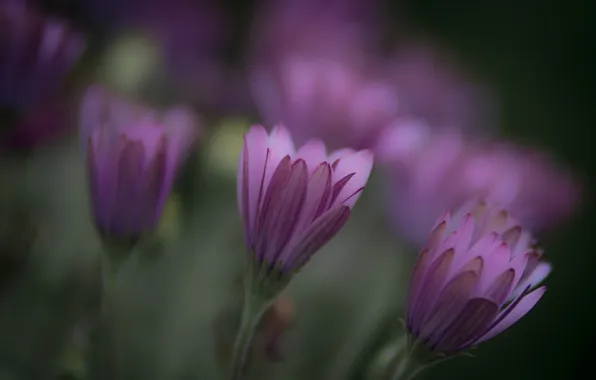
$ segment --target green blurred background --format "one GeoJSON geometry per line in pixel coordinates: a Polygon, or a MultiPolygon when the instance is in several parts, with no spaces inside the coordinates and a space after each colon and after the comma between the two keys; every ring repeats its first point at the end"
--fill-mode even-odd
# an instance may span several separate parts
{"type": "MultiPolygon", "coordinates": [[[[592,163],[593,141],[591,137],[595,66],[590,22],[593,17],[587,2],[538,2],[526,0],[513,3],[461,0],[448,2],[428,1],[386,2],[387,14],[395,16],[388,29],[399,32],[401,21],[459,55],[472,72],[486,80],[497,92],[504,136],[551,151],[583,177],[585,187],[582,211],[570,224],[539,238],[555,268],[547,283],[549,291],[535,310],[507,332],[479,348],[474,359],[461,358],[430,369],[423,378],[501,379],[571,379],[590,369],[590,347],[596,337],[593,307],[596,285],[591,281],[595,260],[591,241],[596,214],[590,194],[595,167],[592,163]]],[[[236,209],[235,169],[243,131],[250,125],[250,118],[215,118],[207,115],[204,122],[210,126],[184,173],[177,192],[168,205],[160,229],[161,256],[138,264],[118,287],[117,348],[108,364],[117,369],[118,379],[220,379],[220,362],[233,337],[239,292],[236,280],[242,271],[244,252],[241,222],[236,209]]],[[[18,244],[19,249],[3,248],[7,251],[31,251],[26,257],[11,258],[11,275],[2,287],[0,310],[0,379],[85,379],[86,375],[80,352],[87,344],[85,336],[98,296],[98,266],[99,242],[90,219],[82,153],[75,136],[21,155],[3,155],[0,165],[0,207],[11,222],[2,225],[3,244],[18,244]]],[[[347,380],[346,370],[373,354],[358,351],[399,331],[405,286],[415,253],[401,246],[389,231],[382,202],[383,180],[376,172],[345,229],[308,264],[286,291],[296,310],[294,323],[282,340],[283,363],[257,365],[251,373],[254,379],[298,379],[347,380]]],[[[93,75],[127,90],[126,82],[150,62],[151,52],[144,43],[138,51],[129,46],[110,50],[115,40],[94,40],[73,87],[82,87],[93,75]],[[107,49],[116,53],[104,55],[100,70],[95,74],[98,56],[107,49]],[[130,70],[118,54],[134,58],[130,70]]],[[[239,56],[255,5],[251,1],[225,1],[225,8],[233,13],[232,35],[236,38],[227,58],[233,63],[239,56]]],[[[45,8],[84,25],[78,2],[46,1],[45,8]]]]}

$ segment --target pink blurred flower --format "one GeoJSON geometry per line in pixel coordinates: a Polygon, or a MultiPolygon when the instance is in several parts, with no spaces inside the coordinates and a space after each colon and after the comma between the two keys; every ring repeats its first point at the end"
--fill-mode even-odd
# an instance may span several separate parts
{"type": "Polygon", "coordinates": [[[402,236],[418,245],[422,243],[434,220],[443,210],[457,207],[470,198],[481,197],[506,208],[528,228],[538,231],[563,222],[576,211],[580,196],[579,185],[576,178],[542,154],[529,151],[515,146],[467,139],[461,132],[450,130],[434,130],[419,122],[400,120],[384,132],[376,149],[380,161],[384,162],[390,182],[389,196],[391,204],[391,215],[397,230],[402,236]]]}
{"type": "Polygon", "coordinates": [[[432,231],[425,247],[421,252],[412,274],[407,305],[407,328],[417,340],[436,352],[448,355],[456,353],[495,336],[511,326],[532,309],[546,291],[545,286],[532,291],[551,271],[550,265],[540,260],[542,253],[531,247],[532,239],[530,233],[526,231],[502,209],[488,207],[483,203],[470,205],[453,216],[448,213],[441,217],[432,231]]]}
{"type": "Polygon", "coordinates": [[[142,234],[150,232],[156,228],[166,200],[170,192],[175,176],[195,137],[194,121],[190,113],[182,108],[172,109],[159,118],[155,111],[143,108],[110,94],[98,85],[89,89],[83,101],[80,117],[80,133],[86,151],[92,204],[95,223],[102,236],[110,238],[127,239],[132,242],[136,241],[142,234]]]}
{"type": "Polygon", "coordinates": [[[372,39],[359,22],[353,22],[338,11],[337,4],[318,5],[311,2],[304,3],[289,1],[265,9],[255,23],[254,39],[251,48],[250,84],[253,97],[262,118],[271,125],[282,121],[301,144],[314,137],[321,138],[331,147],[350,146],[356,148],[368,147],[374,142],[378,132],[390,122],[397,112],[397,101],[393,88],[382,80],[380,67],[370,59],[369,48],[372,39]]]}
{"type": "Polygon", "coordinates": [[[373,159],[370,151],[339,150],[328,155],[322,142],[314,140],[306,144],[296,151],[289,133],[283,126],[275,127],[269,136],[262,126],[253,126],[245,136],[243,149],[240,158],[238,177],[238,204],[244,223],[247,249],[252,253],[259,268],[267,273],[277,269],[285,278],[290,277],[306,263],[312,255],[338,233],[350,216],[351,211],[367,181],[372,167],[373,159]]]}

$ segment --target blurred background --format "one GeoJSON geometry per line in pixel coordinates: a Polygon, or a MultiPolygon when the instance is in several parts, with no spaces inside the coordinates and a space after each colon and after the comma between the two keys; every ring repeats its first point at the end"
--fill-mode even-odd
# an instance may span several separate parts
{"type": "Polygon", "coordinates": [[[588,369],[594,337],[596,284],[590,281],[596,260],[591,250],[596,212],[592,198],[593,175],[592,104],[595,66],[588,3],[518,1],[514,7],[502,2],[460,0],[447,2],[394,0],[245,0],[0,0],[0,379],[95,379],[92,367],[85,364],[88,336],[98,304],[100,243],[89,207],[84,149],[77,133],[82,95],[89,84],[100,83],[130,100],[161,111],[180,105],[191,107],[196,116],[197,143],[181,171],[158,228],[159,249],[118,284],[113,352],[102,361],[116,379],[219,379],[225,371],[238,322],[242,292],[240,279],[245,255],[242,224],[236,206],[236,170],[243,134],[253,122],[270,127],[283,120],[298,144],[315,137],[323,139],[330,150],[345,147],[373,149],[377,166],[346,228],[299,273],[264,320],[254,352],[251,379],[372,379],[388,342],[400,332],[409,273],[421,245],[438,215],[472,196],[495,197],[536,234],[555,270],[546,282],[550,289],[538,306],[510,330],[477,348],[474,359],[460,358],[430,369],[420,378],[507,379],[572,379],[588,369]]]}

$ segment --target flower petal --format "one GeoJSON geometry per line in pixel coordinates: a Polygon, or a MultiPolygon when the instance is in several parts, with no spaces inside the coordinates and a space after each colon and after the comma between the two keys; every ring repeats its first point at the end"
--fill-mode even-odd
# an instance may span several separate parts
{"type": "Polygon", "coordinates": [[[420,337],[426,340],[428,345],[433,346],[437,343],[437,339],[441,337],[443,332],[461,312],[464,306],[472,295],[479,279],[479,273],[475,271],[467,271],[461,273],[448,283],[441,293],[435,308],[426,317],[426,321],[423,321],[420,337]]]}
{"type": "Polygon", "coordinates": [[[499,334],[508,328],[520,319],[532,309],[545,293],[547,287],[541,287],[523,297],[519,303],[497,324],[493,327],[477,341],[479,342],[485,341],[499,334]]]}
{"type": "Polygon", "coordinates": [[[326,148],[324,144],[321,140],[310,140],[297,151],[295,159],[303,159],[306,163],[310,174],[316,170],[322,162],[326,162],[327,160],[326,148]]]}
{"type": "Polygon", "coordinates": [[[268,136],[264,128],[260,124],[252,127],[244,137],[244,143],[240,157],[238,176],[238,203],[244,221],[246,242],[248,247],[252,247],[256,226],[256,222],[260,202],[267,188],[263,188],[264,176],[268,153],[267,147],[268,141],[268,136]]]}
{"type": "Polygon", "coordinates": [[[354,174],[349,181],[343,188],[336,198],[336,204],[344,204],[349,207],[353,207],[359,197],[358,192],[364,188],[371,172],[373,164],[373,155],[371,151],[367,150],[363,150],[354,154],[340,158],[337,164],[334,168],[333,179],[335,182],[353,173],[354,174]]]}
{"type": "MultiPolygon", "coordinates": [[[[455,254],[454,250],[452,249],[446,251],[433,262],[430,266],[423,281],[423,285],[416,300],[415,301],[412,309],[413,317],[418,322],[423,321],[431,310],[433,309],[439,295],[445,284],[448,280],[455,254]]],[[[420,332],[415,330],[414,333],[418,334],[420,332]]]]}
{"type": "Polygon", "coordinates": [[[292,250],[283,266],[288,270],[294,271],[298,270],[310,259],[312,255],[330,240],[334,236],[338,233],[348,220],[351,213],[350,208],[345,206],[341,206],[327,211],[314,221],[298,240],[299,242],[292,250]]]}
{"type": "Polygon", "coordinates": [[[451,325],[443,332],[442,336],[438,339],[434,349],[444,353],[452,353],[466,348],[468,343],[474,340],[479,333],[480,335],[495,318],[499,309],[498,305],[489,300],[481,298],[475,298],[468,301],[461,312],[455,319],[451,325]]]}

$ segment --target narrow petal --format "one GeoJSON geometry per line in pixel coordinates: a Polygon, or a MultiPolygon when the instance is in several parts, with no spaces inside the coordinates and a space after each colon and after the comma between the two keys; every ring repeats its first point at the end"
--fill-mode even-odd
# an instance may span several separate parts
{"type": "Polygon", "coordinates": [[[430,259],[430,252],[425,249],[420,253],[417,261],[412,271],[412,275],[410,280],[407,304],[407,323],[409,331],[419,331],[419,325],[422,321],[421,320],[417,321],[415,319],[417,315],[413,312],[415,303],[419,296],[420,290],[422,289],[423,281],[426,276],[426,272],[431,262],[430,259]],[[414,324],[418,322],[418,324],[414,324]]]}
{"type": "Polygon", "coordinates": [[[501,243],[496,246],[489,247],[486,251],[480,252],[486,263],[486,268],[481,277],[478,296],[482,296],[489,288],[496,278],[502,274],[506,270],[510,268],[510,251],[507,245],[503,243],[501,243]]]}
{"type": "Polygon", "coordinates": [[[435,309],[427,316],[423,324],[420,334],[420,338],[425,340],[428,345],[433,346],[437,343],[436,339],[440,338],[443,332],[461,312],[464,306],[470,298],[474,291],[479,278],[479,273],[475,271],[466,271],[457,276],[447,284],[445,288],[441,293],[435,309]]]}
{"type": "Polygon", "coordinates": [[[268,137],[266,131],[262,126],[257,125],[252,127],[248,133],[244,136],[244,142],[243,149],[240,160],[238,183],[242,188],[238,195],[240,208],[244,221],[247,243],[250,247],[253,242],[255,233],[259,199],[263,196],[265,190],[263,186],[265,170],[267,159],[267,149],[268,137]]]}
{"type": "Polygon", "coordinates": [[[330,165],[326,162],[322,162],[311,176],[308,182],[306,197],[302,210],[297,218],[297,222],[294,233],[291,240],[284,251],[280,256],[281,261],[286,262],[288,258],[287,256],[292,252],[292,247],[298,244],[298,240],[302,238],[302,234],[313,222],[317,218],[327,209],[328,199],[331,193],[331,170],[330,165]]]}
{"type": "Polygon", "coordinates": [[[475,298],[468,301],[461,312],[455,319],[451,325],[446,329],[438,340],[435,349],[441,352],[448,353],[452,353],[466,348],[467,344],[475,339],[477,335],[481,334],[495,318],[499,309],[498,305],[489,300],[481,298],[475,298]]]}
{"type": "Polygon", "coordinates": [[[511,296],[512,298],[516,298],[523,290],[527,288],[532,289],[536,287],[542,283],[545,278],[549,275],[552,270],[552,265],[545,262],[541,262],[531,273],[529,276],[524,279],[521,279],[519,283],[511,296]]]}
{"type": "Polygon", "coordinates": [[[333,175],[334,181],[338,181],[348,175],[354,173],[350,180],[343,188],[337,197],[336,201],[351,208],[356,202],[360,195],[352,196],[363,189],[367,182],[373,166],[373,155],[371,151],[367,150],[363,150],[351,155],[341,158],[335,167],[333,175]]]}
{"type": "Polygon", "coordinates": [[[504,232],[501,236],[504,242],[508,244],[511,247],[515,247],[518,243],[519,242],[522,235],[522,230],[521,226],[518,225],[511,228],[504,232]]]}
{"type": "Polygon", "coordinates": [[[508,269],[496,278],[488,287],[484,292],[484,297],[500,305],[507,299],[513,287],[515,276],[515,271],[512,269],[508,269]]]}
{"type": "MultiPolygon", "coordinates": [[[[425,319],[429,311],[433,309],[439,294],[448,280],[449,273],[450,273],[452,264],[454,260],[455,252],[451,249],[446,251],[436,260],[431,264],[423,281],[423,286],[414,304],[412,311],[416,320],[420,321],[425,319]]],[[[420,331],[414,331],[416,334],[420,331]]]]}
{"type": "Polygon", "coordinates": [[[499,334],[508,328],[520,319],[534,307],[544,294],[546,290],[546,287],[541,287],[523,297],[519,303],[497,324],[493,327],[483,336],[478,341],[478,343],[485,341],[499,334]]]}
{"type": "Polygon", "coordinates": [[[119,157],[118,169],[117,176],[118,180],[116,202],[117,209],[112,221],[113,232],[125,235],[130,234],[138,234],[142,228],[143,221],[142,220],[142,195],[141,190],[144,184],[142,182],[145,164],[145,151],[141,142],[135,141],[128,141],[125,145],[119,157]]]}
{"type": "Polygon", "coordinates": [[[266,250],[268,238],[266,234],[268,230],[268,225],[272,216],[276,214],[279,209],[275,209],[276,204],[273,202],[278,199],[286,186],[289,179],[291,168],[291,158],[287,155],[279,164],[273,175],[268,187],[264,191],[256,217],[254,233],[254,240],[252,249],[255,250],[258,260],[264,260],[263,254],[266,250]]]}
{"type": "Polygon", "coordinates": [[[280,160],[281,160],[288,155],[292,157],[295,155],[295,148],[289,131],[282,125],[277,125],[272,130],[268,137],[267,146],[270,152],[269,158],[266,165],[267,166],[265,175],[264,186],[267,187],[271,177],[280,160]]]}
{"type": "Polygon", "coordinates": [[[298,245],[292,248],[291,252],[288,256],[287,262],[282,266],[288,270],[293,271],[298,270],[322,247],[341,230],[349,218],[351,212],[349,207],[341,206],[328,211],[315,220],[303,234],[299,241],[298,245]]]}
{"type": "Polygon", "coordinates": [[[296,231],[296,227],[304,210],[303,206],[306,199],[308,180],[307,168],[304,160],[298,160],[292,165],[288,181],[285,189],[281,192],[272,201],[272,207],[277,211],[269,220],[270,224],[265,223],[266,235],[268,237],[267,246],[267,251],[263,254],[264,259],[272,264],[277,263],[285,247],[291,240],[293,236],[302,231],[296,231]]]}
{"type": "Polygon", "coordinates": [[[314,172],[322,162],[326,162],[327,160],[326,148],[324,144],[321,140],[310,140],[304,145],[296,152],[296,159],[303,159],[306,163],[310,173],[314,172]]]}

